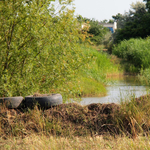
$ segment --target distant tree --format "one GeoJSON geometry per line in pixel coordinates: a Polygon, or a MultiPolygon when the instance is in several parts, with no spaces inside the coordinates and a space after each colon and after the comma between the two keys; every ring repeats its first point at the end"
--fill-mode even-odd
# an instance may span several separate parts
{"type": "Polygon", "coordinates": [[[143,38],[148,36],[146,35],[150,35],[150,29],[149,24],[150,20],[149,13],[147,13],[145,4],[141,2],[131,3],[131,9],[123,15],[119,14],[118,14],[115,16],[112,17],[117,21],[117,25],[118,29],[116,31],[113,36],[114,36],[114,42],[117,43],[123,40],[124,39],[136,38],[140,37],[143,38]]]}
{"type": "Polygon", "coordinates": [[[110,23],[114,23],[114,21],[115,20],[111,19],[107,22],[110,23]]]}
{"type": "Polygon", "coordinates": [[[108,31],[109,30],[98,23],[100,22],[96,21],[90,21],[90,27],[88,31],[89,34],[94,35],[90,38],[91,40],[91,41],[98,45],[101,44],[102,44],[103,39],[105,35],[108,31]]]}
{"type": "Polygon", "coordinates": [[[150,0],[142,0],[146,2],[146,7],[149,13],[150,13],[150,0]]]}
{"type": "Polygon", "coordinates": [[[108,22],[107,19],[103,19],[105,20],[101,21],[101,23],[107,23],[108,22]]]}
{"type": "Polygon", "coordinates": [[[123,16],[123,15],[119,13],[115,16],[112,16],[112,18],[116,21],[120,20],[123,16]]]}
{"type": "Polygon", "coordinates": [[[80,22],[82,22],[84,18],[80,15],[78,17],[77,15],[77,20],[80,22]]]}

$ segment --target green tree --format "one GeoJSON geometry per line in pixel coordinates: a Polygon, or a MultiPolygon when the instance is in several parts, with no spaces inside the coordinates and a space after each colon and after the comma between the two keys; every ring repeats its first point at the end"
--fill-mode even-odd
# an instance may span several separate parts
{"type": "Polygon", "coordinates": [[[98,45],[101,44],[102,44],[103,40],[103,39],[105,35],[108,31],[109,30],[98,23],[100,22],[96,21],[90,21],[90,27],[88,33],[92,35],[94,35],[90,38],[91,40],[91,41],[98,45]]]}
{"type": "Polygon", "coordinates": [[[131,8],[128,13],[123,14],[125,15],[118,14],[115,16],[112,17],[117,21],[117,25],[118,29],[117,30],[113,36],[114,36],[114,42],[117,43],[125,39],[136,38],[140,37],[143,38],[148,37],[146,36],[150,35],[150,29],[149,25],[150,19],[149,14],[147,13],[145,4],[141,2],[136,2],[138,3],[133,3],[131,4],[131,8]]]}
{"type": "Polygon", "coordinates": [[[74,17],[74,10],[70,10],[65,7],[73,1],[69,0],[59,0],[60,7],[57,14],[54,5],[50,2],[53,0],[31,0],[27,1],[23,0],[5,0],[0,2],[0,59],[0,96],[11,96],[32,94],[37,91],[42,92],[49,92],[53,89],[62,89],[66,92],[68,89],[67,84],[76,74],[78,69],[82,64],[83,57],[81,52],[77,44],[79,40],[78,27],[77,21],[74,17]]]}
{"type": "Polygon", "coordinates": [[[149,13],[150,13],[150,0],[142,0],[146,2],[146,7],[149,13]]]}

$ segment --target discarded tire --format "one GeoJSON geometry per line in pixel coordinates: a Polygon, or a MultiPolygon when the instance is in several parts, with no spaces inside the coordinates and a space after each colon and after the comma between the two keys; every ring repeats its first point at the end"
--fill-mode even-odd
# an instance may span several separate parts
{"type": "Polygon", "coordinates": [[[47,109],[53,106],[57,105],[62,104],[63,100],[62,102],[62,98],[61,94],[54,94],[50,95],[45,94],[41,95],[36,95],[26,96],[25,99],[25,106],[31,108],[32,108],[36,105],[37,105],[41,108],[47,109]]]}
{"type": "Polygon", "coordinates": [[[19,108],[23,100],[23,97],[22,96],[18,96],[16,97],[0,97],[0,103],[4,105],[8,108],[19,108]]]}

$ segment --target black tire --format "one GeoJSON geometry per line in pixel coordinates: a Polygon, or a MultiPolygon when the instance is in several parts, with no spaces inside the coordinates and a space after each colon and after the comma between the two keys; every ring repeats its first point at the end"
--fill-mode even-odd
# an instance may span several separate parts
{"type": "Polygon", "coordinates": [[[62,97],[61,94],[54,94],[50,95],[42,94],[44,95],[36,96],[32,95],[30,96],[26,96],[25,99],[25,105],[27,109],[27,107],[32,108],[34,108],[35,105],[37,105],[41,108],[47,109],[53,106],[58,105],[63,103],[62,97]]]}
{"type": "Polygon", "coordinates": [[[7,108],[11,108],[11,109],[15,108],[19,108],[23,100],[23,97],[22,96],[19,96],[15,97],[0,97],[0,103],[5,105],[7,108]]]}

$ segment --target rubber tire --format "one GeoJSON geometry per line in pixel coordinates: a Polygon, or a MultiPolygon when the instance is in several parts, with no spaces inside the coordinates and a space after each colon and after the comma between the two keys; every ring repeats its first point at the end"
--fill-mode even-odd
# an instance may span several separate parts
{"type": "Polygon", "coordinates": [[[30,95],[32,96],[26,96],[25,99],[25,104],[27,109],[27,107],[30,108],[34,108],[35,105],[37,105],[41,108],[47,109],[53,107],[51,106],[55,106],[63,103],[62,96],[63,95],[59,94],[46,95],[47,94],[40,96],[36,96],[30,95]]]}
{"type": "Polygon", "coordinates": [[[11,109],[18,108],[19,108],[24,98],[22,96],[19,96],[15,97],[0,97],[0,103],[5,105],[6,107],[11,109]]]}

